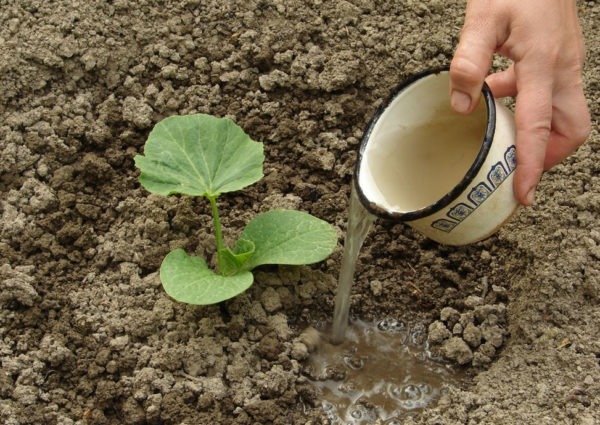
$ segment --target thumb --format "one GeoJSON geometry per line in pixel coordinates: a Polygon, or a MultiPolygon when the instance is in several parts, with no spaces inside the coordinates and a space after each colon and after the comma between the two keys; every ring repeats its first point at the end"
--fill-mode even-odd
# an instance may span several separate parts
{"type": "Polygon", "coordinates": [[[493,55],[498,44],[496,29],[488,10],[483,7],[488,2],[469,2],[466,12],[465,21],[457,48],[450,67],[450,86],[451,106],[457,113],[468,114],[477,106],[483,83],[490,67],[493,55]]]}

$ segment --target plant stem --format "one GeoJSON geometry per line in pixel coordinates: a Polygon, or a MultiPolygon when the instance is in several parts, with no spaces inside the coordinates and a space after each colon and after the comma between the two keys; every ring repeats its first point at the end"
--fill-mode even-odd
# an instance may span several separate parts
{"type": "Polygon", "coordinates": [[[212,212],[215,230],[217,248],[218,262],[218,272],[223,275],[222,259],[223,243],[220,223],[218,211],[216,203],[216,197],[208,197],[211,205],[212,212]]]}

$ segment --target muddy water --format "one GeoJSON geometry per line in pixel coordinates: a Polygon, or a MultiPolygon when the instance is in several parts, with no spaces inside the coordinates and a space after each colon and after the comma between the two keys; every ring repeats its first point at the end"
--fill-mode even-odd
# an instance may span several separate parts
{"type": "Polygon", "coordinates": [[[359,201],[354,184],[352,184],[348,223],[344,246],[343,256],[335,301],[333,324],[331,336],[331,341],[337,344],[343,341],[344,335],[348,322],[350,303],[350,296],[354,273],[359,252],[373,221],[377,218],[366,211],[359,201]]]}
{"type": "Polygon", "coordinates": [[[323,341],[316,352],[311,355],[307,368],[307,373],[312,382],[321,392],[320,398],[323,410],[333,424],[363,425],[377,423],[383,425],[401,424],[408,415],[415,414],[441,395],[449,386],[460,387],[466,382],[466,377],[450,367],[433,359],[428,355],[425,345],[420,342],[422,335],[419,331],[412,330],[402,322],[394,319],[388,319],[377,322],[354,321],[346,330],[343,343],[335,345],[323,341]]]}

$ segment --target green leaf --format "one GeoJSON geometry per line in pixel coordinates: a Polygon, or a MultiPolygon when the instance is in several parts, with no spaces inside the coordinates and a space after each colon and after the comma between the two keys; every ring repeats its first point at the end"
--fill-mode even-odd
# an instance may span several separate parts
{"type": "Polygon", "coordinates": [[[222,265],[223,269],[220,271],[225,275],[230,275],[242,270],[244,265],[253,254],[255,250],[255,246],[253,242],[243,239],[238,240],[235,248],[233,251],[228,248],[222,251],[222,265]]]}
{"type": "Polygon", "coordinates": [[[284,264],[295,265],[315,263],[328,257],[335,248],[337,243],[337,234],[334,228],[326,222],[304,212],[289,210],[274,210],[262,214],[251,220],[243,231],[241,238],[254,242],[255,252],[246,264],[244,268],[249,270],[263,264],[284,264]]]}
{"type": "Polygon", "coordinates": [[[144,156],[138,155],[134,158],[136,165],[141,171],[140,182],[148,191],[163,195],[177,193],[198,196],[216,197],[221,193],[239,190],[262,179],[262,166],[264,159],[262,143],[253,141],[243,130],[230,120],[203,114],[183,116],[171,116],[159,122],[151,132],[144,148],[144,156]]]}
{"type": "Polygon", "coordinates": [[[201,305],[214,304],[233,297],[243,292],[250,287],[253,281],[253,274],[247,270],[229,277],[218,275],[208,268],[206,262],[199,257],[189,256],[181,249],[176,249],[168,254],[162,262],[160,270],[160,279],[167,294],[178,301],[190,304],[201,305]]]}

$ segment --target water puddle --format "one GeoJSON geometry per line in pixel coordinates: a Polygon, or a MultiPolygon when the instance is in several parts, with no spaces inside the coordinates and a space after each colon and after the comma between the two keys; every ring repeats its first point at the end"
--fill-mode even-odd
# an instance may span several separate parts
{"type": "Polygon", "coordinates": [[[388,319],[377,322],[354,321],[346,328],[342,344],[332,344],[326,340],[331,333],[331,329],[321,328],[322,341],[307,362],[305,372],[311,383],[320,390],[321,405],[332,425],[365,425],[369,424],[392,425],[401,424],[406,417],[426,407],[450,387],[464,387],[468,379],[459,371],[429,356],[422,338],[422,331],[413,329],[398,320],[388,319]]]}

